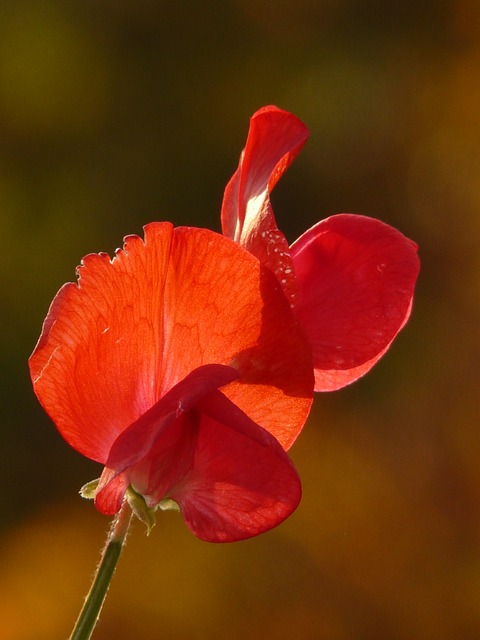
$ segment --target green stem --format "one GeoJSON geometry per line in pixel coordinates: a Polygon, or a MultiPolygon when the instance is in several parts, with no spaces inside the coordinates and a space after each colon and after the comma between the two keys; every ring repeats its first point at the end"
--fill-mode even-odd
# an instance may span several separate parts
{"type": "Polygon", "coordinates": [[[127,534],[132,515],[131,508],[126,500],[121,509],[114,520],[98,567],[91,587],[69,640],[89,640],[97,622],[113,575],[127,534]]]}

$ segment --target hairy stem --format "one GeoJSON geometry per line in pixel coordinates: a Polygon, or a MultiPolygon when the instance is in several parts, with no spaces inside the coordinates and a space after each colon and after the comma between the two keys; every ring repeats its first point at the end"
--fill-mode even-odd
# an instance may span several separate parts
{"type": "Polygon", "coordinates": [[[121,509],[114,519],[91,587],[69,640],[89,640],[97,623],[100,613],[126,537],[132,516],[132,511],[126,500],[121,509]]]}

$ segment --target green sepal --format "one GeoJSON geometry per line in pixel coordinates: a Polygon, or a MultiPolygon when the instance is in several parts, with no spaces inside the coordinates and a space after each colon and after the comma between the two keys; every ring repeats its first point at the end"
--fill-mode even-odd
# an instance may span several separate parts
{"type": "Polygon", "coordinates": [[[147,527],[147,535],[149,535],[153,527],[156,523],[155,514],[155,510],[147,506],[146,502],[143,496],[133,490],[131,486],[129,486],[126,492],[126,498],[133,512],[147,527]]]}
{"type": "Polygon", "coordinates": [[[87,483],[80,488],[79,493],[83,498],[88,499],[94,499],[97,487],[100,479],[98,478],[87,483]]]}
{"type": "Polygon", "coordinates": [[[177,502],[176,503],[173,499],[166,497],[168,498],[164,498],[159,502],[158,507],[163,511],[171,510],[174,511],[180,512],[180,508],[177,502]]]}

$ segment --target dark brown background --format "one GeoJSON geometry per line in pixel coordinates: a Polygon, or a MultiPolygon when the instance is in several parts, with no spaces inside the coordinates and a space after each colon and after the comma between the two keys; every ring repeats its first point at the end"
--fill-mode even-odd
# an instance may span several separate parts
{"type": "Polygon", "coordinates": [[[387,356],[370,375],[346,390],[316,397],[314,411],[292,454],[304,482],[304,499],[298,511],[281,527],[256,539],[223,547],[196,541],[176,514],[163,514],[149,539],[137,523],[114,581],[95,639],[196,640],[232,639],[419,640],[478,639],[480,631],[480,445],[478,430],[480,159],[480,9],[477,0],[420,0],[392,3],[381,0],[243,0],[218,2],[145,0],[17,1],[0,3],[0,257],[1,367],[0,606],[1,636],[7,640],[48,640],[67,637],[89,583],[109,523],[76,494],[79,487],[99,474],[98,466],[83,459],[63,442],[33,396],[26,364],[52,297],[87,252],[115,250],[127,233],[139,233],[146,222],[157,219],[218,229],[222,191],[236,165],[252,112],[270,102],[296,113],[311,128],[311,141],[273,194],[278,223],[291,240],[322,217],[335,212],[362,212],[393,224],[419,243],[422,269],[412,320],[387,356]]]}

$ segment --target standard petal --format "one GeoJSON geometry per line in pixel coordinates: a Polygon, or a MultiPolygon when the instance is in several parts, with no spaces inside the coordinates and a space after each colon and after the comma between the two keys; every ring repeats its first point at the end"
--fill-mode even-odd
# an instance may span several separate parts
{"type": "Polygon", "coordinates": [[[267,427],[279,433],[285,444],[291,443],[303,426],[310,407],[313,385],[310,348],[274,278],[254,258],[235,243],[208,230],[189,228],[174,229],[169,223],[153,223],[145,227],[145,241],[135,235],[126,238],[124,249],[117,251],[113,261],[105,254],[87,256],[79,270],[79,282],[65,285],[52,303],[42,334],[29,363],[36,394],[66,440],[81,453],[104,464],[117,437],[151,408],[173,387],[199,366],[214,364],[235,366],[243,381],[229,385],[236,402],[256,421],[268,413],[267,427]]]}
{"type": "Polygon", "coordinates": [[[172,225],[165,223],[150,229],[148,247],[139,237],[131,236],[125,239],[124,249],[111,260],[107,254],[93,254],[86,256],[78,270],[78,284],[68,282],[58,293],[49,310],[40,339],[29,362],[35,393],[64,438],[81,453],[100,462],[105,462],[112,443],[119,434],[160,398],[161,380],[157,374],[162,368],[165,317],[162,303],[174,231],[172,225]]]}
{"type": "Polygon", "coordinates": [[[301,497],[301,484],[297,473],[292,463],[277,441],[266,431],[254,423],[219,392],[214,392],[199,403],[199,426],[192,466],[178,485],[170,490],[169,496],[178,503],[186,524],[197,537],[210,542],[228,542],[245,539],[257,535],[278,525],[296,509],[301,497]]]}
{"type": "Polygon", "coordinates": [[[313,394],[313,371],[310,346],[274,276],[251,255],[226,238],[205,230],[196,230],[195,241],[191,237],[191,229],[178,227],[175,236],[175,253],[172,260],[172,267],[175,295],[175,319],[165,352],[168,377],[175,383],[184,378],[190,371],[203,364],[217,363],[231,366],[239,371],[239,378],[225,387],[222,391],[255,422],[270,431],[286,449],[292,444],[303,426],[311,406],[313,394]]]}
{"type": "Polygon", "coordinates": [[[226,187],[222,206],[221,217],[223,233],[243,246],[254,255],[276,275],[288,297],[295,296],[296,292],[292,263],[289,254],[288,244],[283,234],[278,230],[270,202],[270,193],[279,179],[290,165],[307,140],[308,130],[304,124],[291,114],[271,105],[258,111],[252,116],[245,148],[241,156],[238,168],[226,187]]]}
{"type": "Polygon", "coordinates": [[[315,390],[320,391],[334,390],[352,382],[368,371],[383,354],[406,322],[411,311],[414,288],[419,270],[417,246],[395,229],[375,219],[349,214],[340,214],[321,221],[300,237],[291,248],[300,291],[295,311],[312,344],[315,373],[315,390]]]}

